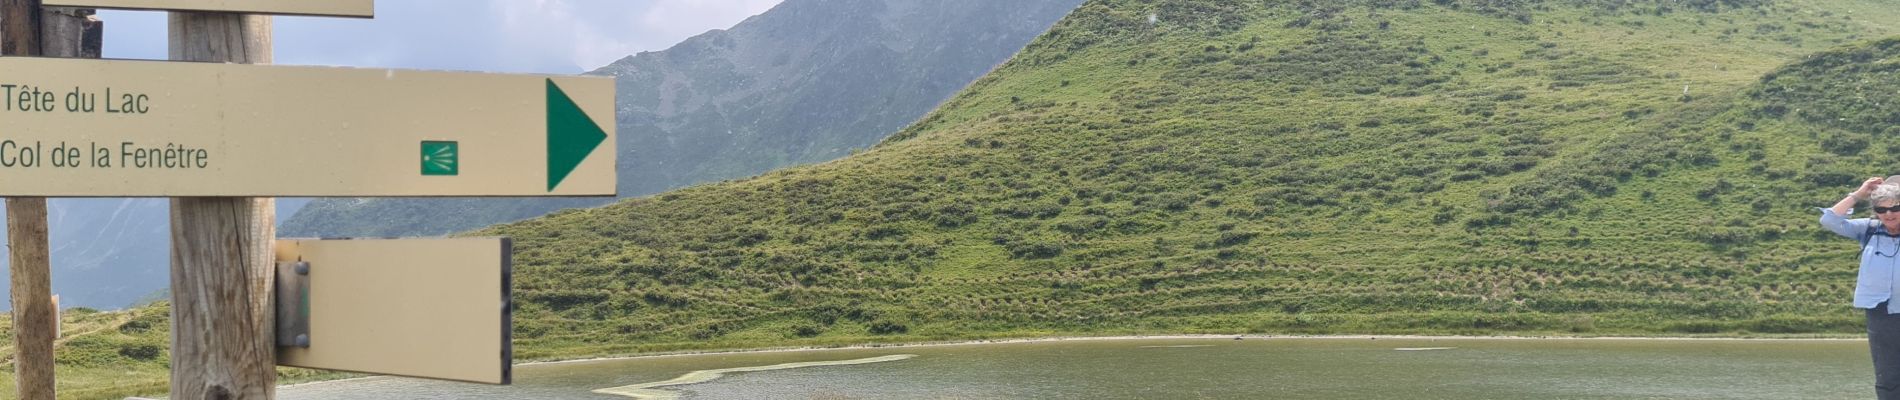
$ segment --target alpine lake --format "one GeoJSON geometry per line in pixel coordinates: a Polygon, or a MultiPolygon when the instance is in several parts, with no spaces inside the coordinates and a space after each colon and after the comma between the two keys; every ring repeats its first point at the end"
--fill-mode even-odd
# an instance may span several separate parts
{"type": "Polygon", "coordinates": [[[1080,339],[862,348],[697,354],[521,365],[514,368],[514,385],[498,386],[393,377],[376,377],[282,387],[277,395],[285,399],[1109,399],[1254,399],[1258,398],[1337,399],[1399,398],[1418,399],[1578,399],[1617,398],[1830,399],[1871,397],[1872,369],[1865,340],[1429,338],[1421,337],[1176,337],[1164,338],[1080,339]]]}

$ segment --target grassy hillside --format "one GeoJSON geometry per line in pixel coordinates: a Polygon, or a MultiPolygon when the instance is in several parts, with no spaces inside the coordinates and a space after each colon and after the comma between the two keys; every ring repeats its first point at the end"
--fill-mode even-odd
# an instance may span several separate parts
{"type": "MultiPolygon", "coordinates": [[[[97,312],[86,309],[69,309],[62,313],[61,336],[55,341],[56,389],[61,398],[122,398],[130,396],[165,392],[169,375],[167,364],[169,325],[167,308],[147,307],[115,312],[97,312]]],[[[11,318],[0,318],[0,368],[0,397],[15,398],[13,331],[11,318]]]]}
{"type": "Polygon", "coordinates": [[[526,358],[678,348],[1062,334],[1198,332],[1634,334],[1857,333],[1861,321],[1848,307],[1854,275],[1853,244],[1817,230],[1811,207],[1830,204],[1861,177],[1900,172],[1900,147],[1880,144],[1893,122],[1892,45],[1897,10],[1875,1],[1313,1],[1254,3],[1178,0],[1088,0],[1003,66],[878,147],[841,160],[492,228],[477,234],[514,236],[518,247],[517,336],[526,358]]]}
{"type": "MultiPolygon", "coordinates": [[[[1849,306],[1854,276],[1853,243],[1817,229],[1813,207],[1831,204],[1862,177],[1900,172],[1900,145],[1885,144],[1897,133],[1900,59],[1900,10],[1879,1],[1355,1],[1247,3],[1182,0],[1090,0],[1003,66],[880,145],[844,159],[492,228],[475,233],[516,238],[517,358],[525,360],[666,350],[1073,334],[1182,333],[1369,333],[1647,335],[1857,335],[1861,321],[1849,306]]],[[[87,387],[161,385],[163,323],[125,333],[132,320],[163,320],[162,309],[146,308],[66,325],[95,335],[62,346],[62,378],[129,371],[132,381],[67,381],[87,387]]]]}
{"type": "MultiPolygon", "coordinates": [[[[85,308],[70,308],[62,313],[61,334],[55,342],[56,392],[60,399],[120,399],[132,396],[161,396],[169,390],[169,350],[170,338],[169,303],[159,302],[119,311],[101,312],[85,308]]],[[[16,399],[12,319],[0,314],[0,399],[16,399]]],[[[345,377],[350,374],[295,368],[279,367],[280,384],[345,377]]]]}

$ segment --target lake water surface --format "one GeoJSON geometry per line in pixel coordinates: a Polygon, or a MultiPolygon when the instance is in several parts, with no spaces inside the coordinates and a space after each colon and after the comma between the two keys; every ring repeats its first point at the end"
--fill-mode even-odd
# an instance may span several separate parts
{"type": "Polygon", "coordinates": [[[382,377],[280,388],[280,399],[630,399],[629,395],[594,392],[603,388],[610,392],[673,395],[683,399],[1102,399],[1111,398],[1328,399],[1719,398],[1728,399],[1871,398],[1871,365],[1864,340],[1770,340],[1363,338],[1200,338],[1174,339],[1080,340],[672,356],[517,366],[514,386],[498,386],[382,377]],[[682,384],[642,388],[638,387],[685,377],[682,384]],[[856,361],[848,365],[825,365],[832,361],[856,361]]]}

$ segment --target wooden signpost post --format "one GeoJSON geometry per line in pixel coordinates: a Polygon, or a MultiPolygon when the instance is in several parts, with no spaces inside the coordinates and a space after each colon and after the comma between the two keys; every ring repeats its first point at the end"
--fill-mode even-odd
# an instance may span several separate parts
{"type": "MultiPolygon", "coordinates": [[[[12,311],[14,334],[16,394],[23,399],[53,399],[55,394],[54,363],[54,344],[59,333],[58,305],[50,296],[50,252],[47,237],[46,199],[41,197],[7,197],[6,202],[12,311]]],[[[103,24],[91,17],[91,11],[65,8],[42,8],[32,0],[6,0],[0,3],[0,52],[7,56],[98,57],[102,46],[103,24]]]]}
{"type": "MultiPolygon", "coordinates": [[[[272,196],[614,196],[613,79],[609,78],[487,74],[378,69],[244,65],[270,63],[270,22],[266,14],[372,17],[371,0],[0,0],[10,30],[24,12],[35,17],[41,4],[83,7],[170,10],[170,56],[175,62],[71,60],[0,56],[7,80],[0,83],[0,196],[27,201],[28,213],[8,216],[14,251],[15,303],[21,399],[52,398],[51,327],[27,322],[43,302],[20,301],[22,243],[45,242],[43,199],[37,232],[31,231],[30,201],[41,197],[172,197],[172,398],[273,398],[275,364],[503,384],[511,382],[509,245],[506,239],[275,240],[272,196]],[[46,337],[45,363],[28,362],[26,339],[46,337]]],[[[37,51],[15,50],[8,30],[7,55],[36,55],[37,51]]]]}

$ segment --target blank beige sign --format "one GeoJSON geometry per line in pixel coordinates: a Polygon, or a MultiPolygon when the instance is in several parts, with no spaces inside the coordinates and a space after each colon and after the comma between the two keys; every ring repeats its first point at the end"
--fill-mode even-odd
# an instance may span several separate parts
{"type": "Polygon", "coordinates": [[[43,6],[83,7],[117,9],[188,11],[227,12],[265,14],[373,18],[373,0],[42,0],[43,6]]]}
{"type": "Polygon", "coordinates": [[[279,365],[498,384],[510,384],[512,366],[509,243],[506,238],[456,238],[448,239],[279,240],[275,246],[279,262],[301,260],[309,263],[309,347],[278,347],[279,365]]]}
{"type": "Polygon", "coordinates": [[[614,81],[605,77],[523,75],[352,68],[0,57],[0,165],[0,196],[95,197],[288,196],[606,196],[615,194],[614,81]]]}

